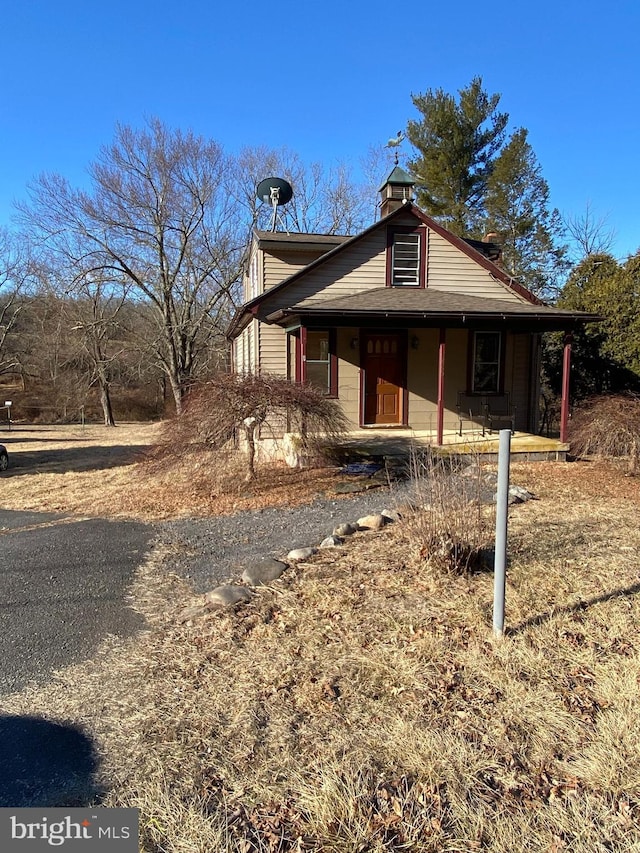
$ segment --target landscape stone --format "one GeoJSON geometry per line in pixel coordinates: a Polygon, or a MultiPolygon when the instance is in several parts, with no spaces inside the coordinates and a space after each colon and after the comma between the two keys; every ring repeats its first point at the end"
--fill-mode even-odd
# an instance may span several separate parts
{"type": "Polygon", "coordinates": [[[312,556],[317,553],[317,549],[313,547],[308,547],[304,548],[300,548],[290,551],[287,555],[287,560],[295,562],[308,559],[312,556]]]}
{"type": "Polygon", "coordinates": [[[389,520],[387,517],[380,513],[365,516],[359,519],[357,523],[359,528],[374,531],[381,529],[389,520]]]}
{"type": "Polygon", "coordinates": [[[244,601],[248,601],[252,597],[252,593],[247,587],[238,585],[224,584],[205,594],[205,600],[209,603],[215,606],[231,606],[244,601]]]}
{"type": "Polygon", "coordinates": [[[344,543],[344,539],[337,535],[333,534],[322,541],[319,548],[327,548],[336,547],[344,543]]]}
{"type": "Polygon", "coordinates": [[[396,522],[400,521],[402,517],[401,513],[397,510],[391,509],[383,509],[381,513],[389,522],[396,522]]]}
{"type": "Polygon", "coordinates": [[[241,578],[243,582],[251,586],[255,586],[266,585],[279,578],[288,567],[284,562],[268,557],[255,560],[246,565],[241,578]]]}
{"type": "Polygon", "coordinates": [[[358,524],[351,522],[346,522],[348,523],[343,523],[336,526],[333,531],[333,535],[343,537],[352,535],[359,530],[358,524]]]}

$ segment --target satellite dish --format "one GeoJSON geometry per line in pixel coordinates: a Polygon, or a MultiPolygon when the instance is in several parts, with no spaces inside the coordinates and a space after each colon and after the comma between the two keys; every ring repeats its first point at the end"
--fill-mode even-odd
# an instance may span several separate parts
{"type": "Polygon", "coordinates": [[[271,230],[275,231],[277,207],[287,204],[291,199],[293,195],[293,190],[290,184],[286,180],[276,177],[270,177],[261,181],[257,186],[256,193],[258,200],[271,205],[273,209],[273,216],[271,230]]]}

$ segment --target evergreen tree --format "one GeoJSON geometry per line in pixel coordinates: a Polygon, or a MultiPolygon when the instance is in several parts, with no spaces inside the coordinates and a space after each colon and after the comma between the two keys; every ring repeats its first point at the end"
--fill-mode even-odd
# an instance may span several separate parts
{"type": "Polygon", "coordinates": [[[484,92],[481,78],[477,77],[455,97],[440,89],[413,97],[413,102],[421,114],[421,119],[408,122],[407,137],[416,150],[416,157],[407,164],[422,185],[417,194],[417,203],[429,214],[458,236],[482,239],[488,232],[496,232],[502,245],[505,270],[537,294],[556,295],[559,277],[566,271],[565,248],[561,243],[562,227],[558,211],[549,211],[549,188],[523,127],[505,138],[509,115],[498,111],[500,95],[484,92]]]}
{"type": "Polygon", "coordinates": [[[408,122],[407,137],[417,151],[417,157],[408,164],[423,185],[418,194],[417,203],[428,213],[437,218],[449,229],[460,236],[471,236],[477,233],[478,224],[483,218],[487,179],[490,175],[494,159],[503,144],[508,115],[497,111],[500,95],[489,95],[482,89],[482,79],[476,76],[465,89],[460,90],[458,99],[440,89],[412,97],[413,102],[422,115],[422,120],[408,122]]]}
{"type": "Polygon", "coordinates": [[[562,231],[561,217],[557,210],[549,211],[549,188],[535,154],[527,139],[528,131],[522,127],[515,131],[494,161],[486,186],[484,233],[496,232],[502,246],[504,266],[515,278],[537,294],[556,295],[559,287],[559,278],[567,271],[566,249],[559,244],[562,231]]]}
{"type": "MultiPolygon", "coordinates": [[[[558,300],[558,307],[597,313],[604,319],[601,323],[589,324],[575,333],[573,347],[573,382],[574,394],[577,398],[598,394],[638,389],[640,385],[640,255],[632,256],[622,266],[608,253],[589,255],[574,268],[558,300]]],[[[561,372],[559,345],[552,340],[548,352],[548,374],[554,390],[558,390],[561,372]]]]}

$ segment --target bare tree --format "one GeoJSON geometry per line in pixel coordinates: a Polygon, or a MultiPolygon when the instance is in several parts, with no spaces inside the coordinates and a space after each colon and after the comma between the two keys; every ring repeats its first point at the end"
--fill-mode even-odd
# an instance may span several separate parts
{"type": "Polygon", "coordinates": [[[610,228],[607,215],[598,217],[594,212],[590,200],[585,207],[584,213],[563,217],[563,224],[573,244],[572,248],[575,264],[579,262],[590,255],[609,254],[613,246],[616,235],[615,229],[610,228]]]}
{"type": "Polygon", "coordinates": [[[363,184],[356,181],[347,165],[339,163],[327,169],[318,163],[304,164],[298,155],[287,149],[273,150],[260,147],[243,149],[235,160],[232,169],[231,193],[244,212],[249,231],[253,228],[268,229],[272,215],[271,207],[256,200],[255,189],[260,180],[272,176],[282,177],[291,183],[294,193],[290,202],[278,211],[277,227],[301,233],[352,234],[362,229],[373,221],[371,200],[363,184]]]}
{"type": "Polygon", "coordinates": [[[80,344],[86,356],[91,373],[89,385],[97,384],[105,426],[115,426],[115,421],[110,393],[112,364],[121,354],[122,350],[113,344],[118,332],[120,312],[127,299],[127,289],[115,290],[98,275],[93,276],[82,276],[75,284],[76,298],[67,302],[67,311],[70,316],[70,330],[78,335],[80,344]]]}
{"type": "Polygon", "coordinates": [[[19,318],[20,313],[24,306],[21,295],[25,290],[29,272],[29,264],[26,251],[18,239],[11,234],[7,229],[1,228],[0,233],[0,374],[6,374],[15,371],[18,367],[18,360],[15,350],[10,348],[11,336],[15,331],[19,318]]]}
{"type": "Polygon", "coordinates": [[[48,249],[65,261],[75,281],[99,280],[102,287],[128,288],[130,295],[150,305],[154,328],[147,341],[166,375],[179,413],[184,395],[198,371],[199,362],[214,339],[220,340],[233,304],[245,234],[238,234],[238,219],[227,190],[228,162],[217,143],[169,128],[155,118],[141,131],[118,125],[113,144],[103,148],[97,161],[89,168],[92,184],[90,191],[75,190],[59,175],[42,175],[31,188],[31,205],[21,207],[23,219],[48,249]]]}

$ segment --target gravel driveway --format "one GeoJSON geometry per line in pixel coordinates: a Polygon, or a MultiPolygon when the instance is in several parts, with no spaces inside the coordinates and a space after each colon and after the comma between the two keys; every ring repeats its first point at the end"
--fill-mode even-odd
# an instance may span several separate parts
{"type": "Polygon", "coordinates": [[[196,593],[205,592],[228,580],[238,580],[242,572],[244,561],[258,557],[282,557],[294,548],[318,545],[339,523],[356,520],[367,514],[395,507],[407,500],[408,484],[395,484],[391,492],[387,486],[359,493],[352,497],[337,499],[318,499],[309,505],[292,508],[271,508],[255,511],[240,512],[232,516],[202,519],[184,519],[160,523],[158,541],[163,544],[179,546],[179,553],[167,567],[190,580],[196,593]]]}

